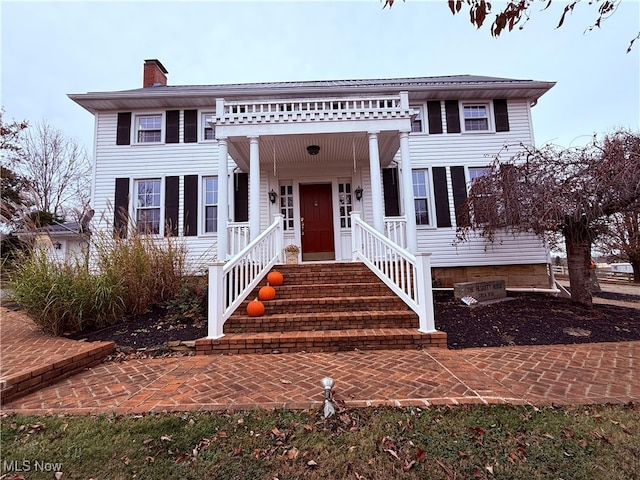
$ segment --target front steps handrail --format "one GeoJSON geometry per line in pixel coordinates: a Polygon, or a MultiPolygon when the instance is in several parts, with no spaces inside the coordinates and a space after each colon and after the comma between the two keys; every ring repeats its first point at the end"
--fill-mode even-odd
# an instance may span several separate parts
{"type": "Polygon", "coordinates": [[[419,316],[419,331],[426,333],[436,332],[435,327],[431,279],[430,253],[418,252],[414,255],[395,243],[362,220],[359,212],[351,212],[352,238],[352,257],[354,261],[361,261],[370,269],[419,316]]]}
{"type": "Polygon", "coordinates": [[[257,237],[230,259],[226,262],[217,262],[209,267],[208,318],[208,338],[220,338],[224,336],[223,329],[224,324],[238,306],[243,302],[259,283],[267,272],[277,263],[282,261],[283,241],[283,216],[275,213],[273,223],[257,237]]]}

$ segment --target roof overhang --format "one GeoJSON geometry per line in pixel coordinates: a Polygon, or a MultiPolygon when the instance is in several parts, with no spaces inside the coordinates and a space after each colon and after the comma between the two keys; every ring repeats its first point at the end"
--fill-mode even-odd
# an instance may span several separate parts
{"type": "Polygon", "coordinates": [[[316,97],[365,96],[373,94],[396,94],[402,91],[408,92],[410,101],[457,99],[524,98],[535,101],[555,85],[555,82],[523,80],[500,79],[489,77],[458,76],[460,77],[427,77],[423,79],[401,79],[382,81],[293,82],[275,83],[198,86],[156,86],[133,90],[112,92],[97,92],[82,94],[68,94],[69,98],[90,112],[156,109],[189,108],[210,108],[215,106],[215,98],[236,99],[275,99],[298,98],[312,96],[316,97]]]}

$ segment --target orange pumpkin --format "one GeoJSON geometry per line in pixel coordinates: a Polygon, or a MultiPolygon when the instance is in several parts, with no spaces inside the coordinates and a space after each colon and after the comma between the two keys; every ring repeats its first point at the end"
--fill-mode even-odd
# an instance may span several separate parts
{"type": "Polygon", "coordinates": [[[281,286],[283,283],[283,276],[280,272],[276,271],[271,271],[267,276],[267,280],[270,285],[277,286],[281,286]]]}
{"type": "Polygon", "coordinates": [[[247,308],[247,314],[250,316],[254,317],[263,315],[265,312],[265,307],[263,303],[257,299],[254,300],[248,303],[247,308]]]}
{"type": "Polygon", "coordinates": [[[258,293],[258,296],[260,300],[266,301],[274,299],[276,295],[276,292],[274,288],[268,284],[267,285],[261,288],[258,293]]]}

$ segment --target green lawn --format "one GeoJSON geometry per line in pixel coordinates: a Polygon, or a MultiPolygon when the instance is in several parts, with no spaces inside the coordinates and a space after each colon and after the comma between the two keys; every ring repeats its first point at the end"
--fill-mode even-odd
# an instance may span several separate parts
{"type": "Polygon", "coordinates": [[[376,408],[344,410],[326,421],[318,411],[247,411],[228,413],[194,413],[83,417],[59,416],[33,417],[5,415],[0,419],[1,435],[2,479],[145,479],[343,479],[502,479],[627,480],[640,478],[640,404],[622,406],[530,407],[504,405],[418,408],[376,408]]]}

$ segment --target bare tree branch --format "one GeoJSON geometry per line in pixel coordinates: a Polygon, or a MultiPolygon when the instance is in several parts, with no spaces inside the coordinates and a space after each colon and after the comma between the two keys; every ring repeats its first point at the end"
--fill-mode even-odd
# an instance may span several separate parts
{"type": "Polygon", "coordinates": [[[89,196],[90,174],[91,164],[85,151],[76,142],[65,137],[63,133],[45,122],[40,122],[31,129],[27,131],[21,143],[21,149],[17,156],[17,170],[29,181],[29,190],[27,194],[36,209],[63,217],[68,209],[74,207],[80,207],[87,203],[89,196]]]}
{"type": "Polygon", "coordinates": [[[474,223],[467,227],[459,227],[458,235],[461,240],[465,240],[469,231],[478,229],[484,237],[493,240],[498,229],[519,232],[532,232],[551,241],[561,233],[567,250],[573,299],[591,304],[588,269],[592,242],[608,230],[607,222],[610,216],[640,209],[640,134],[620,130],[599,141],[595,138],[586,146],[566,149],[549,144],[539,149],[521,144],[521,151],[503,163],[498,156],[488,175],[476,179],[470,189],[467,205],[473,215],[474,223]]]}

